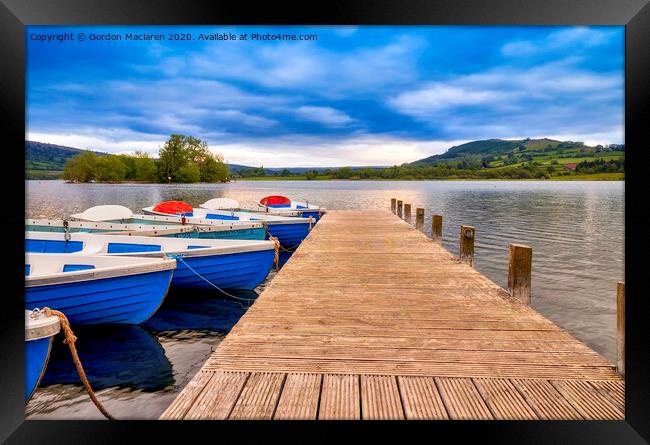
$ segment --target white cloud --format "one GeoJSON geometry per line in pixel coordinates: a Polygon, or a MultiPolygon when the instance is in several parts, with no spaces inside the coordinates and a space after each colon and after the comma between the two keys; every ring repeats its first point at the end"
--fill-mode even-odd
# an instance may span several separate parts
{"type": "Polygon", "coordinates": [[[354,119],[345,113],[330,107],[306,106],[301,106],[295,111],[301,118],[323,124],[324,125],[334,127],[339,127],[354,122],[354,119]]]}
{"type": "MultiPolygon", "coordinates": [[[[489,110],[497,112],[535,112],[541,115],[550,112],[548,107],[575,111],[576,106],[592,102],[596,103],[623,98],[623,73],[596,73],[571,66],[572,61],[561,61],[544,64],[528,69],[501,67],[478,73],[453,78],[446,82],[436,82],[396,95],[388,100],[388,104],[401,113],[439,125],[442,118],[446,123],[455,118],[445,113],[462,108],[481,107],[482,111],[489,110]]],[[[480,125],[479,121],[471,125],[480,125]]],[[[489,118],[489,113],[483,115],[489,118]]]]}
{"type": "Polygon", "coordinates": [[[419,37],[404,34],[395,37],[385,44],[371,47],[354,48],[344,52],[328,49],[314,42],[296,42],[267,45],[253,45],[249,42],[236,41],[225,44],[207,46],[204,51],[191,55],[183,62],[170,62],[172,69],[183,69],[184,73],[210,79],[233,79],[239,82],[251,82],[257,85],[269,88],[298,90],[303,89],[328,97],[340,97],[352,87],[358,93],[367,93],[387,86],[408,83],[416,78],[418,56],[428,43],[419,37]]]}
{"type": "Polygon", "coordinates": [[[159,148],[163,146],[168,136],[144,134],[132,135],[137,137],[131,139],[122,137],[118,140],[115,136],[117,132],[104,131],[103,134],[90,135],[77,133],[52,133],[26,132],[26,140],[42,142],[96,151],[115,153],[132,153],[137,150],[141,150],[157,156],[159,148]]]}
{"type": "MultiPolygon", "coordinates": [[[[398,165],[441,153],[453,146],[467,142],[467,140],[437,141],[420,141],[387,136],[376,136],[363,135],[339,139],[318,136],[282,137],[246,140],[228,143],[209,143],[210,150],[224,155],[226,162],[251,166],[280,167],[321,167],[398,165]]],[[[121,130],[109,129],[99,134],[92,135],[75,133],[45,133],[29,132],[25,135],[27,140],[43,142],[85,149],[115,153],[132,153],[136,150],[143,150],[156,157],[159,149],[167,139],[169,135],[124,134],[121,130]]]]}
{"type": "Polygon", "coordinates": [[[450,107],[488,104],[504,98],[503,94],[495,91],[472,89],[465,87],[448,85],[440,83],[432,83],[420,89],[403,93],[392,99],[389,102],[392,106],[406,114],[417,116],[426,116],[439,111],[450,107]]]}
{"type": "Polygon", "coordinates": [[[501,49],[502,54],[508,56],[526,56],[560,50],[570,47],[574,49],[581,47],[591,47],[607,43],[614,33],[597,29],[584,27],[572,27],[570,28],[555,32],[550,34],[543,39],[533,41],[527,40],[510,42],[504,45],[501,49]]]}
{"type": "Polygon", "coordinates": [[[321,167],[398,165],[407,162],[411,162],[436,154],[442,153],[452,146],[467,142],[467,140],[441,141],[420,141],[387,136],[374,136],[362,135],[337,140],[323,137],[277,138],[261,141],[244,141],[228,144],[215,144],[210,146],[216,151],[222,152],[228,162],[247,165],[271,167],[321,167]]]}

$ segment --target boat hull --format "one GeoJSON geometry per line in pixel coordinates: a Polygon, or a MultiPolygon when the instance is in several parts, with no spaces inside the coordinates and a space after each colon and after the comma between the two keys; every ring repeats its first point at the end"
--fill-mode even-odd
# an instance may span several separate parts
{"type": "Polygon", "coordinates": [[[45,371],[51,350],[52,336],[38,339],[25,341],[25,402],[30,399],[41,380],[45,371]]]}
{"type": "Polygon", "coordinates": [[[213,288],[206,280],[221,289],[232,289],[251,290],[261,284],[268,274],[273,264],[275,254],[274,250],[260,250],[260,251],[204,256],[185,256],[180,258],[176,255],[177,265],[171,285],[180,288],[213,288]]]}
{"type": "Polygon", "coordinates": [[[314,218],[314,222],[318,222],[320,218],[320,212],[316,211],[304,211],[302,212],[301,213],[301,217],[304,218],[310,218],[310,217],[314,218]]]}
{"type": "Polygon", "coordinates": [[[277,238],[282,246],[286,248],[292,248],[297,246],[305,239],[309,232],[309,223],[301,224],[297,224],[269,224],[268,227],[269,234],[277,238]]]}
{"type": "Polygon", "coordinates": [[[25,287],[25,308],[29,310],[36,308],[48,307],[63,312],[72,324],[93,324],[116,323],[139,324],[147,320],[159,307],[166,296],[173,273],[173,269],[138,274],[57,284],[25,287]]]}

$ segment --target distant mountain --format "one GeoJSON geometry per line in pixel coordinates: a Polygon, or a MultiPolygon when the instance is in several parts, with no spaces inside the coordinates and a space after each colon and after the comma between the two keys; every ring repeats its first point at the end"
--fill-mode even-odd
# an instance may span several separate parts
{"type": "MultiPolygon", "coordinates": [[[[86,151],[81,149],[58,145],[31,141],[25,141],[25,148],[26,170],[62,171],[68,159],[86,151]]],[[[103,155],[106,153],[97,152],[93,152],[98,155],[103,155]]]]}
{"type": "Polygon", "coordinates": [[[560,152],[564,150],[594,150],[594,147],[585,146],[582,142],[566,141],[560,141],[546,138],[538,139],[532,139],[511,140],[496,139],[480,140],[470,142],[449,148],[445,153],[430,156],[408,164],[412,166],[430,164],[436,164],[442,161],[467,159],[480,157],[484,158],[488,157],[493,158],[512,153],[537,152],[560,152]]]}

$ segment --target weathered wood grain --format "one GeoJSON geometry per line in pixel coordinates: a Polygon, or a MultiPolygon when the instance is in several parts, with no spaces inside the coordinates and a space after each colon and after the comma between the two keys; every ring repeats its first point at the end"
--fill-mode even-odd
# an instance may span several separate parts
{"type": "MultiPolygon", "coordinates": [[[[386,211],[334,211],[326,213],[290,259],[211,355],[199,373],[165,412],[162,418],[223,419],[622,419],[625,405],[623,380],[614,365],[452,254],[410,224],[386,211]]],[[[432,223],[434,238],[441,234],[441,218],[432,223]]],[[[403,201],[396,201],[396,212],[402,216],[403,201]]]]}

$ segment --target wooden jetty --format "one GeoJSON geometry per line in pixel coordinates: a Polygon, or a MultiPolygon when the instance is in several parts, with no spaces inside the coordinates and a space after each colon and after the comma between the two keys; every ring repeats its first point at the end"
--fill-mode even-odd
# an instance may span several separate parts
{"type": "MultiPolygon", "coordinates": [[[[510,283],[525,283],[513,292],[506,291],[471,267],[471,261],[461,261],[410,224],[388,211],[328,211],[278,274],[209,358],[203,367],[166,410],[161,419],[624,419],[624,380],[611,363],[523,302],[529,297],[530,281],[525,279],[526,253],[511,265],[510,283]]],[[[474,228],[463,226],[464,251],[473,253],[474,228]]],[[[440,239],[442,222],[439,217],[433,218],[433,237],[440,239]]],[[[402,202],[393,203],[393,213],[402,213],[402,202]]],[[[511,247],[511,263],[517,250],[511,247]]],[[[416,216],[423,221],[423,211],[416,216]]]]}

